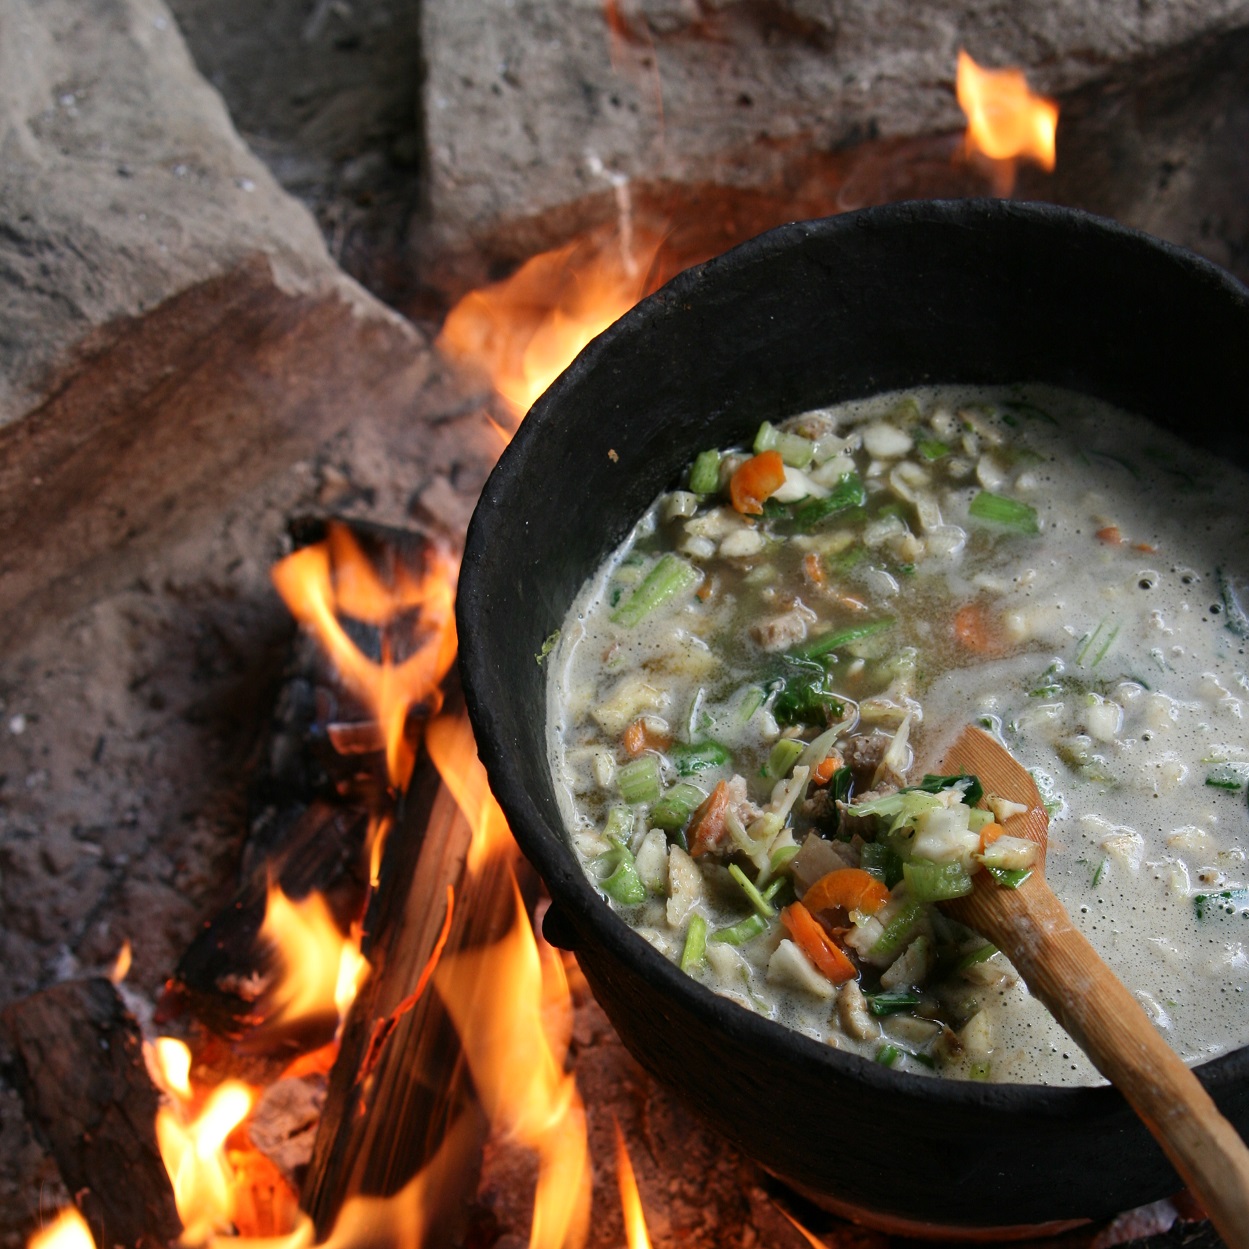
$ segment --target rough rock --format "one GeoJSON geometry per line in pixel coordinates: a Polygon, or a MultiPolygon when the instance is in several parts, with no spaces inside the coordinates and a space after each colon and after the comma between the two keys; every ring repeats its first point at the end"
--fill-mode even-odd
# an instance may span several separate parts
{"type": "MultiPolygon", "coordinates": [[[[984,65],[1021,65],[1036,90],[1064,96],[1121,67],[1166,54],[1170,49],[1249,25],[1247,0],[1195,0],[1165,5],[1125,0],[1091,6],[1080,0],[945,0],[920,6],[899,0],[640,0],[581,0],[553,7],[529,0],[425,0],[422,9],[430,219],[417,241],[430,279],[444,286],[477,284],[495,268],[615,214],[624,188],[643,200],[658,185],[727,188],[736,195],[801,193],[812,152],[836,156],[872,141],[896,165],[950,158],[950,150],[898,151],[901,141],[956,133],[964,124],[952,90],[957,51],[963,46],[984,65]]],[[[834,186],[822,211],[869,202],[853,192],[840,204],[834,186]]],[[[948,192],[940,179],[920,194],[948,192]]],[[[891,199],[910,187],[885,187],[891,199]]]]}
{"type": "Polygon", "coordinates": [[[198,75],[169,11],[156,0],[0,0],[0,525],[7,538],[0,560],[0,644],[33,631],[42,620],[123,581],[142,556],[356,419],[391,420],[406,415],[429,370],[423,338],[337,270],[309,213],[287,196],[239,138],[216,92],[198,75]]]}

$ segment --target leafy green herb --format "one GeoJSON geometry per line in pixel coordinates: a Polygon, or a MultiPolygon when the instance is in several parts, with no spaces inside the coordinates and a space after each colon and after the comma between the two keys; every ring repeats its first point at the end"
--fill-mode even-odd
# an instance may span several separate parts
{"type": "Polygon", "coordinates": [[[1226,762],[1218,764],[1209,771],[1205,779],[1205,785],[1231,791],[1239,791],[1249,783],[1249,763],[1226,762]]]}
{"type": "Polygon", "coordinates": [[[968,807],[976,807],[984,796],[984,790],[977,776],[965,773],[947,775],[925,774],[920,783],[902,792],[917,791],[933,794],[949,788],[964,788],[963,801],[968,807]]]}
{"type": "Polygon", "coordinates": [[[1019,533],[1036,534],[1040,531],[1036,510],[1020,501],[981,489],[969,505],[969,514],[975,518],[1019,533]]]}
{"type": "Polygon", "coordinates": [[[844,702],[830,684],[831,677],[823,665],[818,662],[787,656],[785,662],[786,674],[781,678],[773,706],[773,715],[781,726],[799,724],[830,724],[844,715],[844,702]]]}
{"type": "Polygon", "coordinates": [[[770,919],[776,914],[776,910],[737,864],[730,864],[729,869],[729,874],[738,885],[746,896],[756,913],[766,919],[770,919]]]}
{"type": "Polygon", "coordinates": [[[998,951],[997,947],[990,943],[985,943],[961,957],[955,965],[954,970],[960,972],[973,966],[987,961],[995,955],[998,951]]]}
{"type": "Polygon", "coordinates": [[[869,842],[863,845],[861,853],[861,866],[891,889],[903,878],[903,860],[895,849],[883,842],[869,842]]]}
{"type": "Polygon", "coordinates": [[[946,443],[936,439],[924,439],[917,442],[916,447],[920,454],[929,461],[934,461],[942,458],[949,454],[951,449],[946,443]]]}
{"type": "Polygon", "coordinates": [[[1197,894],[1193,898],[1197,919],[1202,920],[1219,914],[1234,915],[1249,908],[1249,890],[1240,889],[1222,891],[1215,894],[1197,894]]]}
{"type": "Polygon", "coordinates": [[[1105,657],[1119,634],[1120,628],[1118,624],[1111,625],[1111,617],[1104,617],[1092,632],[1084,637],[1076,654],[1076,661],[1079,666],[1096,667],[1105,657]]]}
{"type": "Polygon", "coordinates": [[[1106,867],[1108,866],[1108,858],[1103,857],[1095,870],[1091,880],[1091,887],[1095,889],[1100,883],[1104,875],[1106,867]]]}
{"type": "Polygon", "coordinates": [[[713,767],[721,767],[729,763],[732,757],[730,751],[719,742],[709,739],[704,741],[690,744],[678,743],[671,748],[671,755],[680,776],[689,776],[713,767]]]}
{"type": "Polygon", "coordinates": [[[842,475],[827,497],[809,500],[798,505],[793,512],[793,526],[797,532],[808,532],[830,517],[854,508],[862,507],[866,500],[866,492],[859,474],[851,472],[842,475]]]}
{"type": "Polygon", "coordinates": [[[536,662],[540,665],[543,663],[557,644],[561,634],[561,630],[557,628],[545,639],[539,651],[535,655],[536,662]]]}
{"type": "Polygon", "coordinates": [[[1222,568],[1215,568],[1216,579],[1225,614],[1225,627],[1241,640],[1249,639],[1249,619],[1242,607],[1229,579],[1222,568]]]}

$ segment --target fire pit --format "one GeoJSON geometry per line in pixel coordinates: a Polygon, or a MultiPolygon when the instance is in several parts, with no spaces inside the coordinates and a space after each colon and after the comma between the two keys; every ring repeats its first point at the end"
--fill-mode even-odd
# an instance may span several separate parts
{"type": "MultiPolygon", "coordinates": [[[[1202,416],[1238,410],[1249,390],[1249,369],[1241,348],[1249,332],[1249,292],[1210,264],[1110,223],[1045,206],[971,201],[901,205],[781,228],[673,281],[592,344],[535,407],[488,483],[469,531],[458,604],[466,695],[488,773],[523,849],[541,873],[555,900],[545,926],[550,939],[576,952],[587,978],[626,1043],[648,1070],[675,1088],[739,1147],[805,1190],[897,1226],[987,1230],[1098,1217],[1173,1192],[1178,1182],[1149,1136],[1113,1090],[974,1085],[918,1080],[830,1050],[719,1000],[676,970],[609,913],[566,846],[545,756],[545,674],[535,660],[585,578],[698,449],[739,441],[764,420],[884,390],[940,383],[1047,382],[1103,398],[1249,464],[1249,427],[1202,416]],[[907,1183],[899,1187],[893,1168],[847,1170],[843,1141],[864,1138],[908,1142],[907,1183]],[[504,620],[508,626],[471,629],[470,622],[504,620]]],[[[1241,1050],[1198,1069],[1225,1114],[1249,1126],[1249,1050],[1241,1050]]]]}

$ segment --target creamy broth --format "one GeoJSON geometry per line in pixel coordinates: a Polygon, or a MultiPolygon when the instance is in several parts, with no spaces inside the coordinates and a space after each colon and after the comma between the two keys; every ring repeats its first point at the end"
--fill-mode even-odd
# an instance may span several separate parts
{"type": "Polygon", "coordinates": [[[1249,896],[1245,895],[1249,841],[1246,635],[1239,590],[1249,583],[1249,478],[1146,424],[1069,393],[1032,388],[900,393],[793,418],[749,447],[694,466],[702,480],[662,496],[578,597],[548,658],[550,762],[574,849],[616,910],[650,942],[714,991],[821,1040],[909,1070],[1016,1081],[1095,1083],[1098,1074],[1003,961],[973,935],[933,915],[887,957],[859,957],[869,919],[855,910],[834,937],[856,966],[852,979],[831,982],[749,895],[755,884],[780,906],[829,868],[870,866],[861,851],[870,821],[853,816],[853,799],[915,784],[965,722],[991,729],[1035,775],[1052,813],[1046,874],[1078,926],[1133,991],[1178,1053],[1195,1062],[1249,1041],[1249,896]],[[785,452],[785,480],[754,517],[733,507],[728,488],[735,471],[760,448],[785,452]],[[678,847],[717,792],[729,794],[731,836],[692,858],[678,847]],[[798,755],[814,742],[854,785],[848,814],[798,755]],[[705,923],[709,938],[699,958],[691,959],[690,922],[705,923]]]}

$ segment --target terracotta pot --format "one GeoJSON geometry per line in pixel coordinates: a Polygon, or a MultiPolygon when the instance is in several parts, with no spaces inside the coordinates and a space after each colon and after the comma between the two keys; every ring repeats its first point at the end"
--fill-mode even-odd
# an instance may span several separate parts
{"type": "MultiPolygon", "coordinates": [[[[698,450],[748,439],[761,421],[886,390],[946,383],[1045,382],[1085,392],[1152,419],[1249,466],[1249,291],[1217,268],[1183,251],[1103,220],[1046,205],[970,201],[903,204],[781,227],[673,280],[593,341],[531,411],[488,482],[469,530],[460,584],[458,615],[463,682],[482,757],[516,838],[550,889],[549,937],[574,950],[597,997],[635,1057],[746,1153],[808,1192],[898,1226],[937,1224],[965,1232],[1106,1216],[1174,1192],[1181,1184],[1155,1143],[1114,1089],[985,1084],[911,1076],[832,1049],[728,1003],[685,976],[617,918],[588,881],[565,840],[549,773],[545,741],[545,672],[535,658],[587,577],[698,450]]],[[[1244,1134],[1249,1127],[1249,1050],[1241,1049],[1197,1069],[1219,1106],[1244,1134]]]]}

